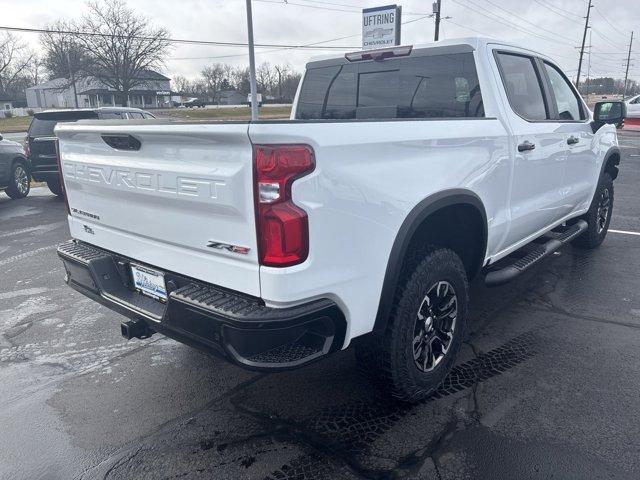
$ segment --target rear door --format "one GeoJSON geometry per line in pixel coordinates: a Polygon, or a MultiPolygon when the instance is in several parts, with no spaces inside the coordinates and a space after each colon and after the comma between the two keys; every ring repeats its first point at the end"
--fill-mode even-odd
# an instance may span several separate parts
{"type": "Polygon", "coordinates": [[[496,50],[494,56],[506,99],[505,112],[513,133],[513,147],[514,162],[510,201],[511,224],[505,242],[507,248],[524,240],[548,226],[561,217],[563,212],[563,195],[562,190],[567,151],[566,146],[566,134],[559,125],[551,122],[551,108],[547,101],[548,96],[547,87],[539,63],[535,57],[524,53],[496,50]]]}
{"type": "Polygon", "coordinates": [[[29,147],[29,155],[31,162],[32,174],[57,174],[57,163],[55,145],[55,137],[54,130],[56,125],[60,122],[74,122],[81,119],[93,119],[97,118],[97,114],[92,111],[78,111],[71,110],[67,111],[44,112],[36,113],[29,127],[27,135],[27,140],[29,147]]]}
{"type": "Polygon", "coordinates": [[[547,61],[541,61],[547,81],[549,85],[550,99],[553,122],[564,135],[566,140],[567,158],[562,191],[565,200],[562,213],[566,215],[573,211],[588,207],[591,200],[594,181],[599,175],[597,148],[593,141],[594,134],[589,119],[586,107],[570,82],[558,67],[547,61]]]}

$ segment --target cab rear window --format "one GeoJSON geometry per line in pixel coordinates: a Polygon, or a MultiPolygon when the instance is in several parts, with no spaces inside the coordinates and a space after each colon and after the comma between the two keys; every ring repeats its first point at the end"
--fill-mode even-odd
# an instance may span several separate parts
{"type": "Polygon", "coordinates": [[[473,56],[470,52],[446,55],[422,56],[309,68],[306,73],[301,90],[296,112],[296,119],[389,119],[404,118],[409,119],[432,118],[485,117],[481,92],[473,56]]]}

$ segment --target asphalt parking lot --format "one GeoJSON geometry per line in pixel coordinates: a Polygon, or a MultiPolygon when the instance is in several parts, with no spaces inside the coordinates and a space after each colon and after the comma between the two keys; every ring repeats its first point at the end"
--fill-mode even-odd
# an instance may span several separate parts
{"type": "Polygon", "coordinates": [[[570,478],[640,478],[640,233],[640,187],[640,136],[621,136],[625,156],[616,185],[612,230],[600,250],[584,251],[568,247],[511,285],[489,290],[478,284],[473,287],[470,331],[456,367],[435,396],[413,407],[388,401],[356,374],[351,349],[298,371],[270,375],[250,373],[156,334],[149,340],[124,341],[119,332],[120,317],[66,287],[55,246],[69,238],[64,204],[44,189],[35,189],[28,198],[15,202],[0,194],[0,479],[143,478],[349,479],[570,478]]]}

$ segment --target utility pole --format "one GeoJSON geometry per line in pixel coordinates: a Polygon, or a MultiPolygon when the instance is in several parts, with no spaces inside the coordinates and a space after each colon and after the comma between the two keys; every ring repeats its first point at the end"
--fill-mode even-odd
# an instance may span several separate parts
{"type": "Polygon", "coordinates": [[[583,57],[585,46],[587,30],[590,28],[589,25],[590,11],[593,6],[590,0],[589,3],[586,18],[585,25],[582,42],[580,53],[579,63],[576,80],[576,88],[579,89],[579,84],[582,65],[583,57]]]}
{"type": "Polygon", "coordinates": [[[626,95],[627,87],[628,74],[630,65],[630,61],[632,46],[634,33],[632,30],[631,35],[631,37],[629,47],[627,60],[626,67],[624,83],[622,100],[624,100],[626,95]]]}
{"type": "Polygon", "coordinates": [[[437,1],[433,3],[433,12],[435,15],[435,26],[434,41],[438,41],[439,39],[439,33],[441,17],[441,0],[435,0],[437,1]]]}
{"type": "Polygon", "coordinates": [[[254,121],[258,119],[258,104],[257,97],[256,74],[254,48],[253,28],[252,15],[252,7],[251,0],[246,0],[247,20],[249,53],[250,75],[251,103],[251,120],[254,121]]]}
{"type": "Polygon", "coordinates": [[[590,30],[589,33],[589,41],[588,62],[587,76],[586,83],[586,88],[585,93],[587,99],[589,94],[590,80],[591,59],[592,39],[592,30],[590,30]]]}

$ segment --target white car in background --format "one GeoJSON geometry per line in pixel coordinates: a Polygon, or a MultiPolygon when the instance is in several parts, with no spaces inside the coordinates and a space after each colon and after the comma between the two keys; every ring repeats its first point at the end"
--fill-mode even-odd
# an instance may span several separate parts
{"type": "Polygon", "coordinates": [[[632,97],[626,101],[627,105],[627,117],[640,117],[640,95],[632,97]]]}

